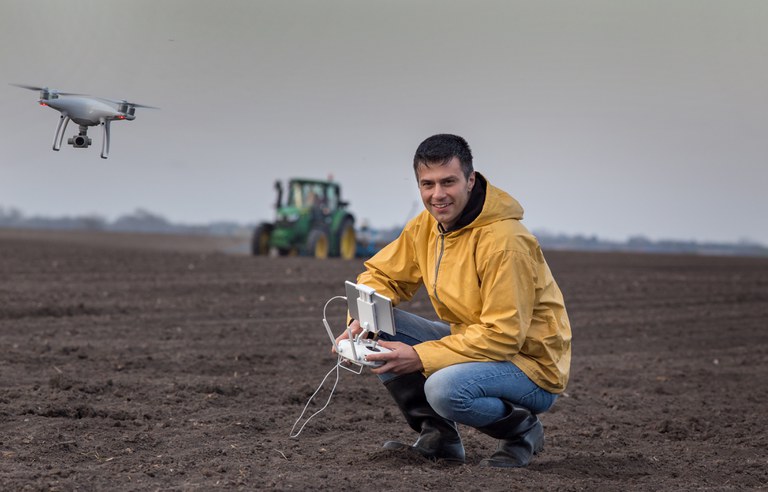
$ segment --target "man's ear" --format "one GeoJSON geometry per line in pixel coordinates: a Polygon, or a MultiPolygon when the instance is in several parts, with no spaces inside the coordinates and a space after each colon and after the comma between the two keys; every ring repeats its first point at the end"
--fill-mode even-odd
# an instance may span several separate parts
{"type": "Polygon", "coordinates": [[[475,184],[476,179],[475,176],[475,171],[472,171],[469,177],[468,178],[468,191],[471,191],[473,188],[475,184]]]}

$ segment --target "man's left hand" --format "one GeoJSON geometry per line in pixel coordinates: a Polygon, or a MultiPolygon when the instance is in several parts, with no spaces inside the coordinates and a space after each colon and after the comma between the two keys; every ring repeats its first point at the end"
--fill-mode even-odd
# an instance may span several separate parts
{"type": "Polygon", "coordinates": [[[385,361],[385,364],[379,367],[371,368],[371,372],[375,374],[390,373],[399,374],[403,374],[415,372],[423,370],[423,365],[416,351],[410,345],[400,342],[392,342],[380,341],[378,344],[391,350],[390,352],[384,352],[368,355],[366,360],[373,361],[385,361]]]}

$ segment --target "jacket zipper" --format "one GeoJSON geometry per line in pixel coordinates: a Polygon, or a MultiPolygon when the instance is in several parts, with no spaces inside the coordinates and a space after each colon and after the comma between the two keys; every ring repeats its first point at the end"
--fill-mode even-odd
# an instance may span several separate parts
{"type": "MultiPolygon", "coordinates": [[[[435,268],[434,280],[433,285],[433,292],[436,299],[442,304],[442,302],[439,297],[437,290],[438,273],[443,254],[444,253],[445,233],[439,233],[439,253],[437,257],[435,268]]],[[[438,247],[438,243],[436,243],[436,248],[438,247]]]]}

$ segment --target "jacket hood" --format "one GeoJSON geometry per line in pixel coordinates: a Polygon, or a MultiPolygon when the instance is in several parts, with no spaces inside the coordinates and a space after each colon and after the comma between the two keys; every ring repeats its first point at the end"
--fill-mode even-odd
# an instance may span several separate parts
{"type": "Polygon", "coordinates": [[[466,226],[468,228],[481,227],[500,220],[523,220],[524,210],[518,201],[506,192],[490,184],[484,176],[476,172],[476,180],[477,184],[484,187],[485,191],[485,197],[482,209],[477,217],[466,226]]]}

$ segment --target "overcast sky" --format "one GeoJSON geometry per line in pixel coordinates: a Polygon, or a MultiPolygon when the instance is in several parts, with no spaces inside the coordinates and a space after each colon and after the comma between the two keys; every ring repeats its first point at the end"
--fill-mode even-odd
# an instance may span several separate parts
{"type": "MultiPolygon", "coordinates": [[[[200,223],[216,220],[251,222],[273,218],[273,181],[296,176],[339,179],[357,217],[381,228],[403,223],[421,205],[410,165],[415,147],[429,135],[446,132],[462,134],[473,147],[476,169],[521,201],[529,229],[621,239],[640,234],[653,239],[736,241],[748,239],[768,245],[768,135],[768,2],[763,0],[511,1],[388,0],[244,1],[156,0],[0,0],[0,206],[20,208],[26,215],[64,216],[98,214],[110,220],[141,207],[177,222],[200,223]],[[110,159],[100,160],[101,132],[91,128],[92,148],[51,150],[59,113],[36,105],[37,94],[8,84],[36,85],[159,106],[160,110],[138,109],[136,121],[113,123],[110,159]]],[[[67,138],[78,128],[70,123],[67,138]]]]}

